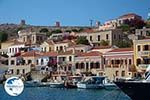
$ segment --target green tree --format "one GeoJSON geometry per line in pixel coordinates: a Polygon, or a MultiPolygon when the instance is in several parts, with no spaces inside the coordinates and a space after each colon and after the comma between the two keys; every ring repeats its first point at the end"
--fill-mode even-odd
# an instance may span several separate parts
{"type": "Polygon", "coordinates": [[[43,28],[39,31],[42,33],[46,33],[46,37],[47,35],[48,37],[52,35],[51,31],[50,33],[49,30],[47,28],[43,28]]]}
{"type": "Polygon", "coordinates": [[[127,40],[129,41],[125,40],[119,40],[115,42],[116,46],[120,47],[118,48],[123,48],[132,47],[132,40],[127,40]]]}
{"type": "Polygon", "coordinates": [[[72,29],[72,32],[78,32],[80,31],[76,29],[72,29]]]}
{"type": "Polygon", "coordinates": [[[71,33],[71,30],[65,30],[65,32],[67,32],[71,33]]]}
{"type": "Polygon", "coordinates": [[[42,28],[40,31],[41,32],[43,32],[46,33],[50,31],[46,28],[42,28]]]}
{"type": "Polygon", "coordinates": [[[127,32],[130,30],[130,26],[128,24],[124,24],[119,27],[120,28],[122,29],[122,31],[127,32]]]}
{"type": "Polygon", "coordinates": [[[2,32],[0,32],[0,42],[3,42],[7,40],[8,36],[6,33],[2,32]]]}
{"type": "Polygon", "coordinates": [[[104,46],[108,46],[109,45],[109,41],[101,40],[100,43],[100,45],[104,46]]]}
{"type": "Polygon", "coordinates": [[[88,40],[85,38],[87,37],[81,36],[77,38],[76,43],[78,44],[82,44],[89,45],[90,44],[88,40]]]}
{"type": "Polygon", "coordinates": [[[63,32],[59,29],[55,29],[57,30],[53,30],[51,31],[52,35],[54,33],[61,33],[63,32]]]}

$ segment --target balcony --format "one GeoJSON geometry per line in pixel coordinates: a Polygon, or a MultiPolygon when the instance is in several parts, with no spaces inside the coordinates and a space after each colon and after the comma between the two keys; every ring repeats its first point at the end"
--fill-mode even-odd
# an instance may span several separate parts
{"type": "Polygon", "coordinates": [[[145,68],[147,68],[150,64],[139,64],[138,67],[145,68]]]}
{"type": "Polygon", "coordinates": [[[139,53],[138,51],[138,56],[146,57],[150,57],[150,51],[140,51],[139,53]]]}

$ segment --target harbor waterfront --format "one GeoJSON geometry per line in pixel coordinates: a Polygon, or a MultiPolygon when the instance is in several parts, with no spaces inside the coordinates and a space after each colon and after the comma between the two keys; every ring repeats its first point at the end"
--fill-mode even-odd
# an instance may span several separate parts
{"type": "Polygon", "coordinates": [[[26,88],[25,86],[23,93],[20,95],[15,97],[11,96],[8,95],[5,91],[2,85],[0,85],[0,100],[34,100],[32,99],[37,100],[84,100],[82,99],[87,100],[131,100],[128,96],[124,94],[121,90],[117,89],[112,90],[100,89],[101,90],[97,89],[72,89],[58,88],[42,87],[36,87],[26,88]]]}

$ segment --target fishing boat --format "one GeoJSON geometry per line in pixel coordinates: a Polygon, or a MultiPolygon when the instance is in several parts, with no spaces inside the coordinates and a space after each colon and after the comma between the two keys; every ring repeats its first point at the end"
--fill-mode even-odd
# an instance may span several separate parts
{"type": "Polygon", "coordinates": [[[38,80],[33,80],[31,81],[27,81],[24,83],[25,87],[39,87],[46,86],[44,85],[38,80]]]}
{"type": "Polygon", "coordinates": [[[67,80],[66,82],[65,80],[65,88],[69,88],[67,89],[73,88],[77,88],[77,83],[81,81],[82,80],[82,76],[69,76],[67,80]]]}
{"type": "Polygon", "coordinates": [[[86,89],[99,89],[104,88],[104,86],[103,82],[105,78],[106,77],[100,76],[90,76],[92,77],[87,77],[80,82],[77,83],[77,87],[79,88],[86,89]]]}

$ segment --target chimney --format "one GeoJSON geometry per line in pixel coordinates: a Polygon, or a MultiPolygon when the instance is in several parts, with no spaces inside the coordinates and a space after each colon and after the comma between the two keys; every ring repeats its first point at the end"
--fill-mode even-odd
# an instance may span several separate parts
{"type": "Polygon", "coordinates": [[[99,27],[100,26],[100,22],[98,21],[96,21],[96,27],[99,27]]]}
{"type": "Polygon", "coordinates": [[[25,20],[21,20],[20,25],[26,25],[25,20]]]}
{"type": "Polygon", "coordinates": [[[56,27],[60,27],[60,22],[58,20],[55,24],[56,27]]]}

